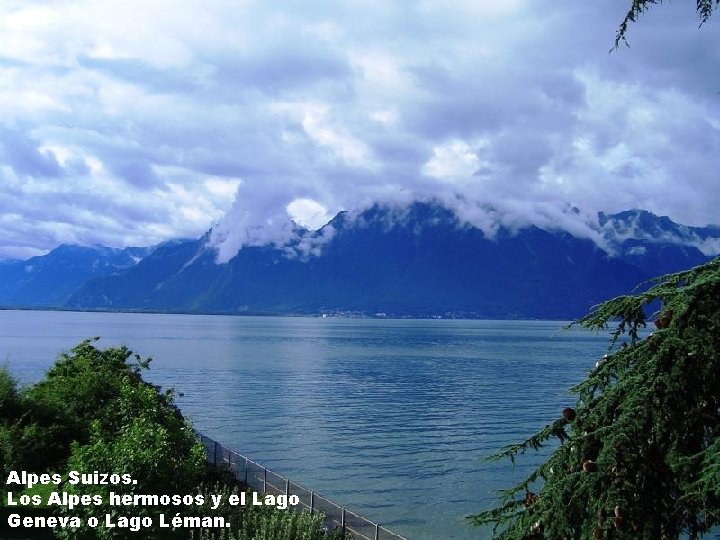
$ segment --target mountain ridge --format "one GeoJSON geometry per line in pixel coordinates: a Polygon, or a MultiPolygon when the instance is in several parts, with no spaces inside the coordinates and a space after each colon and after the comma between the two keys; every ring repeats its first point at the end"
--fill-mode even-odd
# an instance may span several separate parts
{"type": "MultiPolygon", "coordinates": [[[[688,227],[644,211],[633,210],[613,215],[599,215],[599,233],[605,230],[612,249],[603,251],[594,241],[557,230],[550,231],[532,226],[513,231],[501,228],[492,239],[481,230],[461,221],[453,211],[433,203],[415,203],[402,208],[376,206],[354,214],[340,212],[317,232],[299,229],[296,239],[284,246],[246,246],[226,263],[218,265],[210,231],[200,238],[171,241],[154,247],[138,262],[91,275],[74,287],[65,287],[52,308],[202,313],[308,315],[341,313],[409,317],[530,318],[568,319],[580,316],[595,304],[607,298],[628,292],[637,284],[654,276],[701,264],[712,258],[698,249],[697,240],[710,245],[720,239],[720,229],[688,227]]],[[[0,305],[7,304],[0,288],[0,305]]]]}
{"type": "Polygon", "coordinates": [[[98,245],[92,246],[83,246],[68,244],[62,244],[45,255],[38,256],[22,261],[9,261],[0,266],[0,305],[23,307],[60,307],[75,290],[89,279],[131,267],[151,253],[154,247],[138,247],[116,248],[98,245]]]}

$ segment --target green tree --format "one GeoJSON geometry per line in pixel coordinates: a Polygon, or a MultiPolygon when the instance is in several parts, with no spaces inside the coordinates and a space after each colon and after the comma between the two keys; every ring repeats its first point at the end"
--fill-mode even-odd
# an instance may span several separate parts
{"type": "Polygon", "coordinates": [[[22,414],[22,406],[16,382],[4,366],[0,366],[0,420],[5,421],[12,421],[22,414]]]}
{"type": "MultiPolygon", "coordinates": [[[[615,45],[616,49],[622,41],[627,44],[626,36],[630,23],[636,22],[640,15],[647,11],[651,7],[656,4],[661,4],[663,0],[633,0],[629,9],[616,34],[615,45]]],[[[701,25],[708,21],[714,10],[720,4],[720,0],[696,0],[696,8],[700,21],[701,25]]]]}
{"type": "MultiPolygon", "coordinates": [[[[196,492],[205,472],[206,464],[205,450],[192,429],[177,412],[171,402],[150,385],[134,383],[127,377],[119,386],[119,394],[113,402],[114,416],[109,424],[97,419],[91,422],[88,444],[73,443],[67,466],[68,471],[98,471],[131,476],[135,483],[114,485],[65,485],[65,491],[81,495],[101,495],[103,505],[82,507],[62,512],[83,517],[84,524],[90,516],[112,515],[116,521],[119,515],[146,516],[153,518],[154,526],[142,529],[145,537],[166,537],[158,526],[157,513],[188,512],[186,507],[114,507],[109,504],[110,491],[119,494],[160,495],[188,495],[196,492]]],[[[137,537],[131,531],[108,528],[101,524],[98,528],[83,527],[79,529],[58,531],[57,536],[70,539],[111,539],[137,537]]]]}
{"type": "MultiPolygon", "coordinates": [[[[158,387],[143,380],[142,372],[149,367],[150,359],[143,360],[125,347],[97,348],[91,340],[85,340],[68,352],[60,355],[43,379],[20,393],[7,372],[0,370],[0,445],[4,469],[28,470],[36,472],[62,472],[129,474],[136,483],[113,485],[64,484],[60,490],[78,494],[101,495],[105,504],[101,506],[84,506],[70,510],[56,507],[53,511],[86,517],[118,511],[108,505],[109,492],[136,494],[187,494],[196,490],[205,474],[205,449],[193,430],[174,403],[172,391],[162,392],[158,387]]],[[[131,534],[126,530],[117,532],[100,527],[96,529],[86,527],[78,529],[59,529],[56,535],[68,538],[119,538],[131,534]]],[[[133,515],[148,515],[152,509],[132,508],[133,515]]]]}
{"type": "Polygon", "coordinates": [[[528,478],[506,491],[497,507],[471,517],[476,524],[493,524],[497,539],[556,538],[588,539],[592,538],[673,539],[684,533],[695,539],[720,523],[720,258],[691,270],[657,278],[646,292],[616,298],[600,305],[577,323],[595,330],[616,323],[608,353],[585,380],[571,390],[579,396],[575,408],[566,408],[557,419],[529,439],[501,450],[493,458],[514,458],[530,449],[536,450],[556,439],[559,447],[528,478]],[[660,301],[662,307],[655,320],[656,331],[641,340],[640,329],[646,325],[645,308],[660,301]]]}
{"type": "Polygon", "coordinates": [[[18,434],[17,424],[24,411],[20,395],[18,391],[16,382],[9,373],[5,367],[0,367],[0,464],[2,467],[3,478],[17,460],[17,446],[16,441],[18,434]]]}
{"type": "MultiPolygon", "coordinates": [[[[206,458],[204,446],[200,443],[192,428],[182,417],[177,415],[175,408],[149,385],[137,385],[125,381],[120,388],[120,394],[115,402],[116,418],[111,429],[97,419],[90,424],[90,438],[88,444],[73,442],[67,470],[88,471],[110,471],[116,474],[130,474],[136,481],[128,491],[147,494],[184,493],[196,486],[205,469],[206,458]]],[[[123,487],[114,486],[112,491],[121,492],[123,487]]]]}
{"type": "Polygon", "coordinates": [[[99,421],[103,428],[110,431],[119,429],[121,421],[116,414],[116,404],[124,385],[152,388],[158,395],[158,400],[173,410],[176,416],[181,417],[179,410],[173,406],[171,393],[160,394],[159,389],[142,380],[141,372],[149,366],[151,359],[143,360],[125,347],[99,349],[92,344],[96,339],[82,342],[69,351],[60,355],[43,380],[25,390],[23,397],[26,413],[20,426],[21,432],[20,441],[27,445],[23,454],[25,460],[17,465],[31,470],[43,471],[49,469],[62,470],[69,455],[72,442],[87,444],[90,437],[90,427],[94,421],[99,421]]]}

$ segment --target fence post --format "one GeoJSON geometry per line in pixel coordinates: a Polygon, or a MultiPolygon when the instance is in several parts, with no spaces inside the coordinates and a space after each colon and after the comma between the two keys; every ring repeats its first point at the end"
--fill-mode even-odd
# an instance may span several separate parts
{"type": "Polygon", "coordinates": [[[248,483],[248,458],[245,458],[245,467],[244,476],[245,480],[244,481],[245,485],[245,489],[249,488],[248,483]]]}
{"type": "Polygon", "coordinates": [[[375,528],[375,536],[374,540],[379,540],[379,523],[376,523],[375,528]]]}
{"type": "Polygon", "coordinates": [[[314,508],[314,491],[311,490],[310,495],[310,513],[313,514],[314,508]]]}
{"type": "Polygon", "coordinates": [[[341,528],[343,535],[346,531],[345,518],[345,507],[342,507],[341,518],[341,528]]]}
{"type": "Polygon", "coordinates": [[[264,466],[263,469],[263,493],[267,493],[267,470],[264,466]]]}
{"type": "Polygon", "coordinates": [[[287,498],[289,498],[290,490],[290,483],[289,479],[286,479],[286,487],[285,494],[287,498]]]}
{"type": "Polygon", "coordinates": [[[217,459],[218,449],[218,445],[217,441],[214,441],[213,463],[215,467],[216,465],[217,467],[217,459]]]}

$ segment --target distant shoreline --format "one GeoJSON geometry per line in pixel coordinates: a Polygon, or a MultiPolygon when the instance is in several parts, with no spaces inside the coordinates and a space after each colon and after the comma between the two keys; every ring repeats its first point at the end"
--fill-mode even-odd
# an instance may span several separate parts
{"type": "Polygon", "coordinates": [[[34,311],[57,312],[100,313],[145,314],[180,315],[199,315],[222,316],[253,317],[319,318],[338,319],[396,320],[487,320],[498,321],[502,320],[525,321],[563,321],[568,322],[575,319],[569,318],[565,319],[509,316],[495,317],[479,315],[456,314],[448,315],[402,314],[385,313],[381,315],[350,311],[330,312],[252,312],[248,311],[238,312],[207,312],[171,310],[110,309],[47,307],[0,306],[0,311],[34,311]]]}

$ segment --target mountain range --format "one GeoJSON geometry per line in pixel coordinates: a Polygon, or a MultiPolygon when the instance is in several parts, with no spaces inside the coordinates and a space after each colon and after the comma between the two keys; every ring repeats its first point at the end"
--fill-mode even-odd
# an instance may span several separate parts
{"type": "Polygon", "coordinates": [[[210,231],[199,239],[177,240],[146,248],[123,248],[61,246],[41,257],[0,264],[0,306],[11,307],[236,314],[369,315],[379,316],[567,319],[580,316],[599,301],[628,292],[648,278],[705,263],[720,251],[720,227],[688,227],[639,209],[598,217],[597,239],[579,238],[561,230],[546,230],[531,226],[515,230],[500,228],[493,237],[459,219],[452,211],[434,203],[415,203],[403,208],[376,206],[356,214],[341,212],[318,232],[296,228],[297,238],[288,245],[245,246],[226,263],[218,265],[210,231]]]}
{"type": "Polygon", "coordinates": [[[131,268],[149,254],[154,248],[132,247],[122,249],[97,246],[61,245],[45,255],[34,257],[25,261],[5,261],[0,264],[0,305],[23,307],[62,307],[70,296],[88,280],[131,268]]]}

